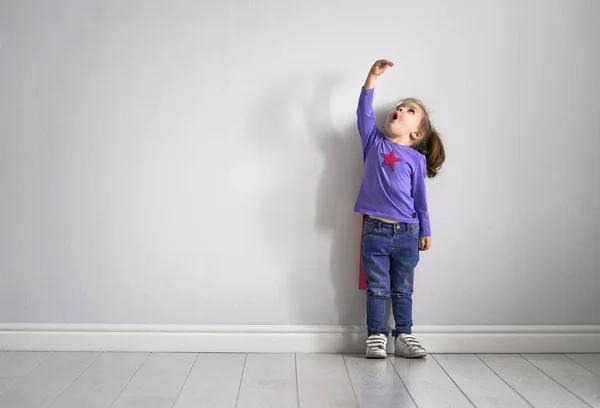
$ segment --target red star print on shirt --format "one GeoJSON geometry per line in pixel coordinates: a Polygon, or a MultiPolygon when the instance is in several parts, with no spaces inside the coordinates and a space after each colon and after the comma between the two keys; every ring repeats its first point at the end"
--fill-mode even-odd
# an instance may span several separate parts
{"type": "Polygon", "coordinates": [[[382,164],[382,168],[388,165],[391,167],[392,171],[395,171],[395,163],[401,161],[401,158],[397,158],[394,151],[392,150],[390,154],[381,153],[381,154],[385,159],[382,164]]]}

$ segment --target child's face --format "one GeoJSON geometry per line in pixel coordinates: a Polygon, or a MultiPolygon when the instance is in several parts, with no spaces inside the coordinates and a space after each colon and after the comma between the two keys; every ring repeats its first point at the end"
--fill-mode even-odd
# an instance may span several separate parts
{"type": "Polygon", "coordinates": [[[425,113],[421,107],[416,104],[411,102],[407,102],[398,106],[388,114],[385,124],[386,131],[392,136],[403,137],[420,130],[420,125],[424,117],[425,113]]]}

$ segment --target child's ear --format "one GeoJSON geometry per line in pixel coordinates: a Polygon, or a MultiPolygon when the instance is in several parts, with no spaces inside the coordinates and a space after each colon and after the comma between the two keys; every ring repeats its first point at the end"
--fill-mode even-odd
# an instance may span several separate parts
{"type": "Polygon", "coordinates": [[[424,134],[421,130],[417,130],[419,131],[412,132],[410,136],[415,140],[419,140],[423,138],[424,134]]]}

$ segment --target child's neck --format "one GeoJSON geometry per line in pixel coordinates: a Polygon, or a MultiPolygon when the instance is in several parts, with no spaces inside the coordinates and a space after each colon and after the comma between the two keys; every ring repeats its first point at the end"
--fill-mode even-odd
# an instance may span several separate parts
{"type": "Polygon", "coordinates": [[[384,132],[384,135],[387,140],[393,143],[404,146],[409,147],[413,144],[410,143],[410,136],[392,136],[390,135],[386,132],[384,132]]]}

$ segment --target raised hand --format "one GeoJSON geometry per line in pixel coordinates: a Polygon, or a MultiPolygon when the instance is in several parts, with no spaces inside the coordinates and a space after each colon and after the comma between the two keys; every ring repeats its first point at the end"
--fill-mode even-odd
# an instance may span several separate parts
{"type": "Polygon", "coordinates": [[[377,61],[373,64],[373,65],[370,70],[369,75],[378,76],[384,73],[389,67],[393,67],[394,63],[386,59],[382,59],[377,61]]]}

